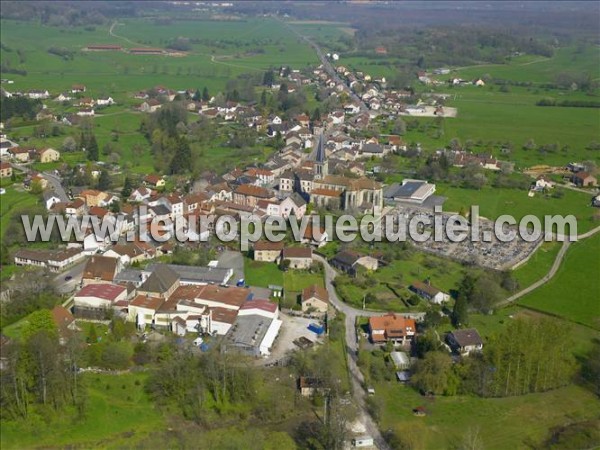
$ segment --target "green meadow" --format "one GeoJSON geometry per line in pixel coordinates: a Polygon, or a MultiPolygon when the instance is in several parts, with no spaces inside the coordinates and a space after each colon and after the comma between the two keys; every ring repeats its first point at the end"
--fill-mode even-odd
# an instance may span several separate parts
{"type": "Polygon", "coordinates": [[[571,244],[556,275],[548,283],[519,300],[519,304],[544,312],[560,316],[578,323],[600,330],[600,276],[600,234],[596,234],[584,240],[571,244]]]}
{"type": "Polygon", "coordinates": [[[411,388],[392,382],[375,383],[375,398],[383,405],[380,423],[382,430],[393,429],[406,441],[412,443],[411,448],[461,448],[467,434],[477,434],[484,449],[529,448],[531,443],[538,443],[548,438],[548,430],[552,427],[595,418],[600,414],[600,404],[592,393],[577,385],[573,385],[547,392],[507,398],[482,398],[467,396],[455,396],[451,397],[437,396],[433,399],[425,398],[411,388]],[[417,417],[412,414],[412,409],[423,405],[427,411],[427,417],[417,417]]]}
{"type": "Polygon", "coordinates": [[[194,89],[206,86],[212,91],[222,90],[228,80],[240,74],[255,71],[261,72],[272,66],[289,65],[297,69],[318,62],[314,51],[277,20],[260,18],[233,22],[201,21],[177,21],[167,26],[158,25],[149,19],[135,19],[119,20],[113,31],[114,35],[109,35],[109,27],[63,29],[2,20],[2,43],[13,51],[2,50],[0,56],[14,68],[27,70],[27,76],[9,74],[15,80],[14,89],[46,88],[55,93],[66,90],[73,84],[82,83],[88,87],[90,96],[111,95],[121,100],[136,91],[162,85],[175,89],[194,89]],[[165,48],[169,41],[180,37],[194,39],[191,50],[183,56],[134,55],[123,52],[91,52],[82,50],[89,44],[112,44],[126,47],[156,47],[165,48]],[[73,60],[65,60],[46,51],[52,46],[65,48],[76,52],[73,60]],[[15,49],[22,49],[25,53],[25,62],[20,62],[15,49]]]}
{"type": "Polygon", "coordinates": [[[18,191],[14,188],[17,184],[5,187],[6,191],[5,194],[0,195],[0,237],[2,237],[9,222],[12,212],[16,210],[37,204],[39,200],[36,196],[22,190],[18,191]]]}
{"type": "Polygon", "coordinates": [[[456,76],[465,79],[473,79],[481,77],[487,74],[494,78],[508,80],[524,82],[530,82],[537,84],[553,82],[558,72],[589,72],[593,78],[598,77],[600,58],[600,47],[591,45],[581,49],[572,47],[567,47],[556,49],[555,53],[551,58],[531,55],[525,55],[511,58],[507,64],[492,64],[459,68],[452,72],[452,76],[456,76]]]}
{"type": "Polygon", "coordinates": [[[147,375],[143,373],[130,373],[118,375],[94,374],[83,375],[83,381],[87,388],[87,404],[85,417],[79,419],[73,410],[61,416],[55,416],[49,423],[33,412],[29,420],[18,422],[3,420],[1,426],[1,447],[7,449],[42,448],[73,446],[83,448],[115,446],[127,446],[131,439],[137,439],[150,433],[160,431],[166,428],[164,416],[157,409],[145,391],[144,386],[147,375]]]}
{"type": "Polygon", "coordinates": [[[518,222],[526,215],[533,215],[539,218],[543,224],[545,215],[574,215],[577,221],[577,230],[578,234],[586,232],[599,224],[592,219],[597,211],[591,205],[591,194],[583,193],[566,189],[554,188],[562,194],[559,199],[549,195],[536,194],[533,198],[528,196],[527,191],[505,188],[485,187],[479,190],[458,188],[440,184],[435,194],[447,197],[444,207],[444,211],[458,211],[462,208],[469,209],[471,205],[478,205],[480,216],[493,220],[504,214],[511,214],[518,222]]]}
{"type": "Polygon", "coordinates": [[[530,257],[528,261],[514,270],[513,275],[519,284],[519,288],[522,289],[541,279],[543,276],[547,274],[555,260],[558,253],[562,245],[561,243],[555,241],[543,243],[534,254],[530,257]]]}

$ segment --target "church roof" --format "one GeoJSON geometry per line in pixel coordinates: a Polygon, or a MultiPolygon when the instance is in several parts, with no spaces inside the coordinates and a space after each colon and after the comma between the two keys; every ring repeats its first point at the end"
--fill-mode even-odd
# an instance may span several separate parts
{"type": "Polygon", "coordinates": [[[321,163],[322,163],[326,161],[326,152],[324,144],[324,139],[322,134],[320,134],[317,146],[316,158],[316,162],[321,163]]]}

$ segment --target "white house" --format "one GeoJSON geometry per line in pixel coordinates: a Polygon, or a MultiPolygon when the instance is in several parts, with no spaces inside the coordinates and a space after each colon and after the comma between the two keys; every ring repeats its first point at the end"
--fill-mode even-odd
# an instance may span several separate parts
{"type": "Polygon", "coordinates": [[[111,96],[106,98],[98,98],[96,102],[96,105],[99,106],[107,106],[114,105],[115,103],[111,96]]]}
{"type": "Polygon", "coordinates": [[[453,350],[458,353],[465,356],[473,352],[481,351],[483,347],[483,342],[479,334],[476,329],[459,329],[461,330],[456,330],[448,334],[447,339],[448,343],[453,350]]]}
{"type": "Polygon", "coordinates": [[[441,304],[445,302],[450,300],[450,295],[441,291],[437,288],[431,285],[428,281],[424,283],[419,281],[415,281],[410,287],[410,290],[414,292],[421,297],[435,304],[441,304]]]}
{"type": "Polygon", "coordinates": [[[43,195],[45,205],[47,210],[50,210],[55,204],[60,202],[61,201],[60,197],[53,192],[51,191],[45,191],[43,195]]]}

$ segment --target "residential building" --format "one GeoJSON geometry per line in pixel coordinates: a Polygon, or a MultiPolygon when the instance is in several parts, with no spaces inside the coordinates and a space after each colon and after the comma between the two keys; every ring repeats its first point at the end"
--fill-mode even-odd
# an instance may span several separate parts
{"type": "Polygon", "coordinates": [[[278,262],[284,247],[284,242],[272,242],[264,240],[256,242],[253,247],[253,257],[255,261],[268,262],[278,262]]]}
{"type": "Polygon", "coordinates": [[[89,284],[101,284],[112,283],[116,274],[120,270],[121,266],[120,262],[117,258],[113,258],[102,256],[93,255],[88,260],[84,268],[82,279],[82,286],[85,286],[89,284]]]}
{"type": "Polygon", "coordinates": [[[69,249],[56,251],[25,249],[18,250],[15,254],[14,259],[15,265],[22,266],[28,265],[47,268],[53,272],[57,272],[78,261],[84,257],[84,253],[78,248],[69,249]]]}
{"type": "Polygon", "coordinates": [[[117,258],[119,258],[123,266],[128,265],[133,263],[140,262],[144,260],[149,258],[149,255],[140,247],[134,243],[128,243],[126,244],[119,244],[115,245],[103,254],[103,256],[117,258]]]}
{"type": "Polygon", "coordinates": [[[280,214],[284,219],[288,219],[291,216],[293,216],[300,221],[306,212],[306,208],[307,202],[297,193],[293,193],[280,202],[280,206],[279,204],[280,214]]]}
{"type": "Polygon", "coordinates": [[[234,191],[233,196],[233,201],[235,204],[247,206],[251,207],[255,207],[259,200],[265,200],[272,199],[273,197],[272,193],[267,189],[257,186],[246,184],[242,184],[234,191]]]}
{"type": "Polygon", "coordinates": [[[313,285],[303,289],[301,296],[301,301],[302,311],[308,313],[327,313],[329,305],[329,295],[326,289],[317,285],[313,285]]]}
{"type": "Polygon", "coordinates": [[[445,302],[450,300],[450,295],[441,291],[441,290],[430,284],[429,278],[424,282],[416,281],[410,286],[410,290],[418,295],[423,298],[435,304],[441,304],[445,302]]]}
{"type": "Polygon", "coordinates": [[[24,148],[20,147],[13,147],[8,149],[7,153],[8,153],[10,157],[19,162],[28,162],[29,160],[29,149],[24,148]]]}
{"type": "Polygon", "coordinates": [[[571,180],[576,186],[583,187],[593,187],[597,186],[597,178],[588,173],[584,171],[580,171],[573,174],[571,180]]]}
{"type": "Polygon", "coordinates": [[[483,347],[483,342],[477,330],[475,329],[460,329],[452,332],[447,335],[447,341],[451,348],[456,352],[466,356],[473,352],[481,351],[483,347]]]}
{"type": "Polygon", "coordinates": [[[47,163],[57,161],[60,159],[60,152],[52,148],[44,148],[36,151],[37,159],[42,163],[47,163]]]}
{"type": "Polygon", "coordinates": [[[4,178],[11,177],[13,173],[13,170],[11,164],[7,162],[1,161],[0,164],[0,178],[4,178]]]}
{"type": "Polygon", "coordinates": [[[309,269],[311,266],[313,261],[312,258],[312,248],[308,247],[287,247],[283,249],[282,260],[285,261],[289,261],[289,265],[288,268],[293,269],[309,269]]]}
{"type": "Polygon", "coordinates": [[[330,264],[337,269],[343,271],[351,276],[355,276],[359,267],[363,267],[365,270],[372,271],[376,271],[378,268],[378,260],[370,256],[363,256],[356,252],[348,250],[343,250],[335,255],[330,261],[330,264]]]}
{"type": "Polygon", "coordinates": [[[165,182],[164,178],[154,174],[149,174],[151,175],[147,175],[144,179],[144,183],[155,188],[160,188],[164,187],[166,182],[165,182]]]}
{"type": "Polygon", "coordinates": [[[380,316],[369,317],[369,331],[372,343],[384,343],[389,341],[395,344],[402,345],[407,345],[413,340],[416,333],[416,324],[414,319],[391,313],[380,316]]]}

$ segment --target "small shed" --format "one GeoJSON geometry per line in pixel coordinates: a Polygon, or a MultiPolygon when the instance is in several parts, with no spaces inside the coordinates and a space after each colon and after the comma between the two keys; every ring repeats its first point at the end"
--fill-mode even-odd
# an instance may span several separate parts
{"type": "Polygon", "coordinates": [[[352,439],[352,443],[353,447],[367,447],[374,446],[374,439],[370,436],[366,435],[362,435],[352,439]]]}
{"type": "Polygon", "coordinates": [[[396,351],[390,352],[390,357],[396,369],[403,370],[407,370],[410,366],[410,359],[408,355],[404,352],[396,351]]]}
{"type": "Polygon", "coordinates": [[[402,383],[408,383],[410,380],[411,375],[409,371],[405,370],[401,371],[397,371],[396,374],[397,380],[402,383]]]}

